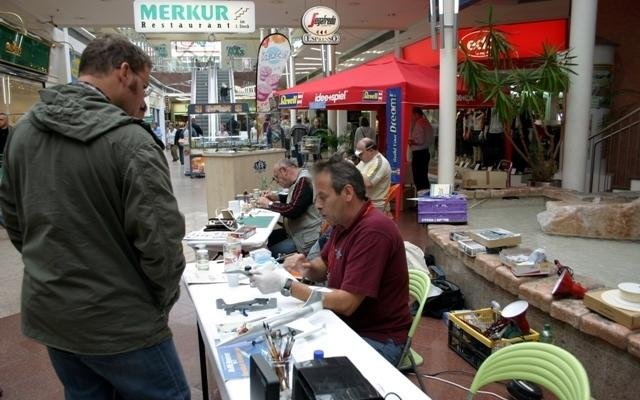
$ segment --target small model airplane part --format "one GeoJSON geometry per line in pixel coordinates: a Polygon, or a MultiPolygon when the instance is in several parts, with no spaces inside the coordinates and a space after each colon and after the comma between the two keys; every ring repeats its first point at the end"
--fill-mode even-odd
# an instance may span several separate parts
{"type": "Polygon", "coordinates": [[[233,312],[237,311],[241,312],[244,316],[248,316],[247,313],[249,311],[255,311],[267,309],[276,308],[277,306],[277,298],[257,298],[250,300],[231,304],[227,304],[223,299],[220,298],[216,300],[216,305],[217,309],[224,309],[227,315],[229,315],[233,312]]]}

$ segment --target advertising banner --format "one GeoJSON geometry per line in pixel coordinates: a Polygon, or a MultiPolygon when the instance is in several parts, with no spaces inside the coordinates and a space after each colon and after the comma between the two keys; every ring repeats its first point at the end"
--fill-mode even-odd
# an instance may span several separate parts
{"type": "Polygon", "coordinates": [[[194,0],[134,0],[134,28],[137,32],[176,33],[251,33],[255,31],[255,5],[253,1],[216,1],[194,0]]]}
{"type": "Polygon", "coordinates": [[[387,143],[386,157],[390,164],[391,168],[391,184],[400,183],[401,177],[401,165],[403,154],[401,135],[401,119],[402,115],[401,108],[401,87],[387,89],[386,114],[386,121],[387,143]]]}
{"type": "Polygon", "coordinates": [[[291,47],[287,37],[279,33],[274,33],[265,37],[259,46],[256,77],[256,100],[257,112],[262,113],[267,113],[271,111],[271,103],[276,104],[275,100],[270,102],[276,90],[283,89],[280,85],[280,81],[288,61],[291,51],[291,47]]]}

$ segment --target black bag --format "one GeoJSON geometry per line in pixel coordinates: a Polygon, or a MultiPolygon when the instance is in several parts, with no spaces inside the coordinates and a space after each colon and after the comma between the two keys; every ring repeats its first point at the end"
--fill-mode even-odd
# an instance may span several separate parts
{"type": "Polygon", "coordinates": [[[441,294],[435,297],[428,298],[423,309],[423,315],[435,318],[441,318],[443,313],[453,310],[465,309],[464,301],[464,297],[459,287],[455,284],[445,279],[435,279],[431,283],[444,291],[441,294]]]}

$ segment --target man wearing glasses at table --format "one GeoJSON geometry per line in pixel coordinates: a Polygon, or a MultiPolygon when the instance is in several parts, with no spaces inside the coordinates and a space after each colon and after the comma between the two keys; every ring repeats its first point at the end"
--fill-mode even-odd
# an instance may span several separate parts
{"type": "Polygon", "coordinates": [[[295,252],[306,254],[319,238],[321,223],[321,217],[314,204],[314,192],[311,177],[307,169],[299,168],[291,159],[282,159],[275,164],[273,169],[274,179],[281,187],[290,189],[286,195],[266,194],[257,200],[258,206],[280,213],[284,219],[284,229],[275,229],[269,237],[267,246],[274,257],[295,252]]]}

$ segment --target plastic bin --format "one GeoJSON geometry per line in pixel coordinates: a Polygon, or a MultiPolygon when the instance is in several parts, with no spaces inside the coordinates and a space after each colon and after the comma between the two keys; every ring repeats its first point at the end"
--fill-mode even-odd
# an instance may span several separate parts
{"type": "Polygon", "coordinates": [[[467,199],[463,196],[457,195],[453,195],[448,197],[423,197],[419,198],[417,206],[418,210],[418,223],[467,223],[467,199]]]}

